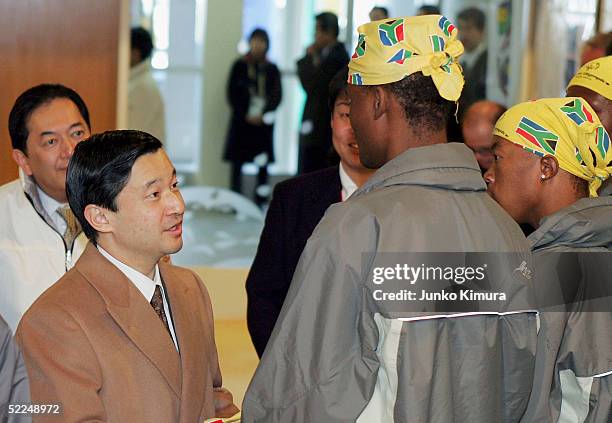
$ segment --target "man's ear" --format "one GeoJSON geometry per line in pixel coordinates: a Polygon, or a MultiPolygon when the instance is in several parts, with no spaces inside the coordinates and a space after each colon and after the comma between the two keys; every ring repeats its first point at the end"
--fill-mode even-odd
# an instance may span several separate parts
{"type": "Polygon", "coordinates": [[[375,86],[371,88],[373,96],[373,101],[374,119],[377,120],[383,116],[387,111],[389,104],[389,100],[390,100],[388,92],[379,86],[375,86]]]}
{"type": "Polygon", "coordinates": [[[95,230],[100,233],[108,233],[113,232],[112,220],[112,216],[113,212],[105,208],[90,204],[85,207],[84,212],[84,216],[87,221],[92,227],[95,230]]]}
{"type": "Polygon", "coordinates": [[[557,160],[553,155],[549,155],[540,159],[540,173],[542,181],[547,180],[553,177],[558,173],[559,169],[559,165],[557,160]]]}
{"type": "Polygon", "coordinates": [[[12,149],[12,157],[15,162],[22,170],[27,176],[32,176],[32,172],[27,155],[21,150],[17,149],[12,149]]]}

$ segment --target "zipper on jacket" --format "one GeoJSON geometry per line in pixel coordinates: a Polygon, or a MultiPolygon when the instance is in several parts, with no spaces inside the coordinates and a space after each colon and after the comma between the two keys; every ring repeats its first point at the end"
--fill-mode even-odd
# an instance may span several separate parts
{"type": "Polygon", "coordinates": [[[72,264],[72,250],[76,241],[77,236],[73,240],[71,248],[69,249],[64,239],[62,234],[61,234],[52,226],[46,221],[41,213],[35,207],[33,202],[28,193],[27,194],[24,190],[24,194],[32,206],[34,210],[39,216],[47,226],[53,230],[60,238],[64,246],[65,254],[65,272],[68,272],[69,268],[68,269],[69,264],[72,264]]]}
{"type": "MultiPolygon", "coordinates": [[[[66,249],[66,253],[65,258],[66,256],[65,262],[65,266],[67,272],[69,268],[69,265],[71,265],[72,261],[72,250],[70,250],[66,249]]],[[[74,242],[73,245],[74,247],[74,242]]]]}

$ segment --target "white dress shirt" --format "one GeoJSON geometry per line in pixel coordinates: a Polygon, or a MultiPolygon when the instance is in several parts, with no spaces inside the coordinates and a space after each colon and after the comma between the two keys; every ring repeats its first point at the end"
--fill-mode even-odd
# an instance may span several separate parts
{"type": "Polygon", "coordinates": [[[463,67],[465,72],[470,71],[474,66],[476,62],[481,55],[487,48],[486,42],[482,42],[471,52],[464,51],[461,57],[460,62],[463,67]]]}
{"type": "Polygon", "coordinates": [[[67,226],[67,224],[63,217],[57,212],[57,208],[67,205],[67,203],[61,203],[49,196],[41,189],[37,185],[37,190],[41,204],[48,216],[51,218],[56,230],[61,234],[65,233],[67,226]]]}
{"type": "Polygon", "coordinates": [[[99,245],[97,247],[100,253],[121,271],[136,287],[142,294],[149,303],[153,297],[155,291],[156,285],[159,285],[161,289],[164,308],[168,324],[172,337],[175,346],[178,352],[178,345],[173,324],[166,297],[164,288],[161,282],[158,265],[155,266],[155,270],[154,279],[152,280],[143,274],[116,259],[112,256],[99,245]]]}
{"type": "Polygon", "coordinates": [[[350,177],[346,172],[343,167],[342,163],[340,163],[339,168],[339,172],[342,189],[341,192],[341,198],[343,202],[350,197],[358,188],[356,184],[350,177]]]}

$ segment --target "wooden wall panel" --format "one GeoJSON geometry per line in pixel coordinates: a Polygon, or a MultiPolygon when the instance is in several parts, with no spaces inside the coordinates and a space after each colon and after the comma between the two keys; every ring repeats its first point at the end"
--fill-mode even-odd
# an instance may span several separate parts
{"type": "Polygon", "coordinates": [[[17,174],[17,168],[11,158],[11,148],[7,125],[9,112],[17,96],[27,88],[43,82],[61,83],[74,89],[82,96],[89,108],[93,132],[114,129],[116,125],[118,56],[120,25],[124,0],[87,1],[79,0],[0,0],[0,184],[13,179],[17,174]]]}

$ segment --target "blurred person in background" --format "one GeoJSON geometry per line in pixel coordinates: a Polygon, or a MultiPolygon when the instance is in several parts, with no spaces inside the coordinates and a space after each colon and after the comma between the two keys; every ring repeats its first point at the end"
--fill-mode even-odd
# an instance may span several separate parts
{"type": "Polygon", "coordinates": [[[612,54],[607,51],[612,44],[612,31],[605,33],[598,33],[585,42],[581,52],[581,66],[591,61],[604,56],[612,54]]]}
{"type": "Polygon", "coordinates": [[[350,101],[347,90],[348,67],[337,73],[330,83],[329,96],[333,145],[340,158],[339,165],[302,175],[277,184],[266,218],[257,253],[247,279],[246,286],[248,298],[247,321],[250,334],[258,356],[262,356],[277,319],[290,286],[295,268],[308,239],[330,205],[348,199],[354,191],[364,184],[374,171],[363,166],[359,158],[359,151],[350,121],[350,101]]]}
{"type": "Polygon", "coordinates": [[[329,122],[330,110],[328,102],[328,86],[335,74],[348,63],[349,57],[342,43],[338,41],[339,28],[337,16],[330,12],[325,12],[315,16],[315,41],[307,48],[306,55],[297,62],[298,76],[307,96],[302,118],[300,133],[298,167],[298,174],[305,173],[329,167],[330,156],[333,156],[331,130],[329,122]]]}
{"type": "Polygon", "coordinates": [[[424,5],[420,7],[419,7],[416,14],[417,16],[430,15],[441,15],[441,13],[439,7],[431,5],[424,5]]]}
{"type": "Polygon", "coordinates": [[[15,331],[22,315],[40,294],[52,285],[74,265],[85,247],[87,240],[68,204],[65,187],[67,166],[77,144],[90,135],[90,123],[89,112],[84,101],[74,90],[59,84],[43,84],[28,89],[17,98],[9,114],[8,125],[13,150],[12,155],[20,170],[19,178],[0,187],[0,309],[9,326],[15,331]]]}
{"type": "Polygon", "coordinates": [[[227,89],[227,97],[232,110],[232,114],[226,139],[224,159],[231,163],[231,190],[242,194],[242,167],[244,163],[253,162],[258,166],[257,182],[255,186],[255,199],[260,206],[269,194],[266,190],[268,179],[267,165],[274,162],[273,134],[276,110],[281,102],[282,94],[280,73],[276,65],[268,60],[266,55],[269,50],[269,37],[265,30],[257,28],[249,35],[249,50],[247,54],[235,61],[231,69],[227,89]]]}
{"type": "Polygon", "coordinates": [[[150,33],[142,27],[131,28],[130,72],[128,86],[128,128],[140,130],[151,134],[163,142],[166,142],[165,113],[164,101],[157,84],[153,77],[150,60],[153,49],[153,43],[150,33]]]}
{"type": "Polygon", "coordinates": [[[492,165],[494,158],[492,149],[494,144],[493,131],[496,122],[507,109],[503,106],[494,102],[486,100],[481,100],[471,105],[465,113],[462,122],[461,128],[465,144],[473,151],[480,167],[483,173],[492,165]]]}
{"type": "Polygon", "coordinates": [[[457,26],[459,30],[459,38],[464,45],[465,51],[460,60],[461,65],[465,76],[465,85],[461,96],[459,113],[461,117],[472,103],[486,98],[487,61],[488,55],[485,36],[486,16],[483,11],[475,7],[471,7],[461,11],[457,16],[457,26]]]}
{"type": "MultiPolygon", "coordinates": [[[[594,110],[608,134],[612,133],[612,56],[606,56],[594,60],[582,66],[570,81],[567,88],[567,96],[584,98],[594,110]]],[[[601,195],[612,195],[612,184],[609,178],[604,184],[599,193],[601,195]]]]}
{"type": "Polygon", "coordinates": [[[385,19],[389,18],[389,12],[387,8],[385,7],[378,6],[374,6],[370,12],[369,11],[369,15],[370,21],[373,21],[385,19]]]}

